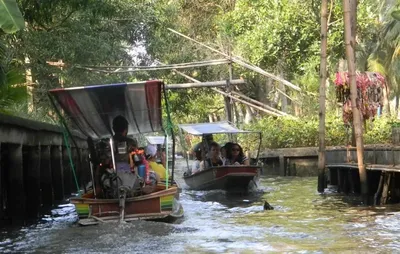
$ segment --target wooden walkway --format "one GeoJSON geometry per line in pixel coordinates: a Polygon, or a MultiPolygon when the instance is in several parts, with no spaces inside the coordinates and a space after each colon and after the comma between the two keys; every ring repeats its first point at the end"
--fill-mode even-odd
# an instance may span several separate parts
{"type": "MultiPolygon", "coordinates": [[[[366,164],[368,188],[370,198],[369,204],[380,205],[384,205],[388,203],[400,203],[400,165],[376,164],[366,164]]],[[[351,163],[330,163],[325,166],[329,169],[328,176],[328,182],[330,185],[337,186],[338,192],[345,193],[351,193],[360,194],[360,180],[358,170],[358,164],[353,162],[351,163]]]]}
{"type": "MultiPolygon", "coordinates": [[[[365,164],[366,170],[375,171],[394,172],[400,172],[400,165],[396,165],[376,164],[365,164]]],[[[356,163],[329,163],[331,164],[326,164],[326,168],[341,168],[358,169],[358,164],[356,163]]]]}

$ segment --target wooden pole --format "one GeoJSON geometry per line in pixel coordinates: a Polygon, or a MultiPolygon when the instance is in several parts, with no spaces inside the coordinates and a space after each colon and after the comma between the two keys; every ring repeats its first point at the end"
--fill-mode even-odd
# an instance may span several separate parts
{"type": "MultiPolygon", "coordinates": [[[[361,117],[359,109],[357,106],[357,93],[356,74],[356,70],[354,48],[356,45],[355,36],[352,32],[351,20],[352,20],[350,7],[352,0],[343,0],[344,12],[345,36],[346,53],[348,65],[348,69],[350,84],[350,88],[351,104],[353,116],[353,121],[356,141],[357,151],[357,156],[360,179],[361,189],[361,193],[365,200],[367,200],[368,190],[367,174],[364,163],[363,127],[361,121],[361,117]]],[[[355,28],[356,24],[353,24],[353,31],[355,28]]]]}
{"type": "MultiPolygon", "coordinates": [[[[213,81],[209,82],[202,82],[188,83],[176,84],[172,84],[166,85],[166,89],[172,90],[173,89],[180,89],[193,88],[212,87],[226,87],[226,81],[213,81]]],[[[235,80],[231,80],[230,82],[231,84],[236,85],[244,84],[247,83],[243,80],[241,79],[237,79],[235,80]]]]}
{"type": "MultiPolygon", "coordinates": [[[[224,96],[225,107],[226,113],[226,117],[227,121],[232,122],[233,122],[232,115],[232,99],[226,96],[224,96]]],[[[232,62],[229,62],[229,78],[226,82],[226,86],[225,91],[226,93],[230,94],[231,90],[232,82],[231,84],[233,73],[232,66],[232,62]]]]}
{"type": "Polygon", "coordinates": [[[301,91],[301,88],[284,79],[272,74],[267,72],[263,70],[259,67],[245,62],[237,57],[236,56],[232,57],[227,54],[222,52],[202,43],[195,40],[189,37],[170,28],[168,28],[168,30],[180,36],[204,47],[227,58],[232,60],[233,62],[238,64],[244,67],[254,71],[260,74],[273,79],[284,84],[285,85],[295,90],[300,91],[301,91]]]}
{"type": "MultiPolygon", "coordinates": [[[[271,111],[264,108],[259,107],[253,104],[237,98],[231,95],[219,90],[215,88],[211,88],[212,90],[221,94],[225,96],[227,96],[233,99],[234,100],[238,101],[264,112],[275,116],[283,116],[279,114],[271,111]]],[[[182,76],[196,83],[201,83],[201,81],[195,79],[177,70],[173,70],[173,71],[182,76]]]]}
{"type": "Polygon", "coordinates": [[[321,5],[321,50],[320,73],[319,108],[319,141],[318,164],[318,192],[324,192],[325,186],[325,160],[326,162],[325,153],[325,125],[326,103],[326,91],[327,69],[327,31],[328,27],[327,23],[328,13],[328,0],[322,0],[321,5]]]}
{"type": "Polygon", "coordinates": [[[267,109],[282,115],[283,116],[287,116],[288,114],[272,107],[261,102],[253,99],[241,93],[235,91],[231,91],[232,94],[236,95],[245,99],[255,104],[263,107],[267,109]]]}

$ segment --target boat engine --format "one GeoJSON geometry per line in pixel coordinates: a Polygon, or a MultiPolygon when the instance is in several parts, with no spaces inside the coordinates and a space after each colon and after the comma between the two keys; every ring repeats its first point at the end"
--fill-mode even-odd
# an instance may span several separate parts
{"type": "Polygon", "coordinates": [[[116,168],[114,171],[112,164],[111,151],[110,145],[107,149],[102,150],[107,154],[102,158],[106,158],[106,162],[103,166],[101,177],[101,185],[105,198],[119,198],[121,192],[125,193],[124,195],[128,198],[133,196],[140,191],[140,185],[141,181],[133,170],[133,166],[131,162],[130,155],[128,151],[126,142],[115,142],[115,154],[114,152],[116,168]]]}

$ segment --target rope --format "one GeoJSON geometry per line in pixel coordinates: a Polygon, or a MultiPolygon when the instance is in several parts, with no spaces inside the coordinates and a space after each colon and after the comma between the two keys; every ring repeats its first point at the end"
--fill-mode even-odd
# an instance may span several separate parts
{"type": "Polygon", "coordinates": [[[63,124],[61,122],[60,124],[61,126],[63,131],[63,135],[65,143],[67,150],[68,155],[70,164],[73,174],[77,190],[78,195],[80,198],[81,194],[77,178],[73,161],[72,156],[71,149],[70,145],[68,141],[68,134],[65,129],[63,124]]]}

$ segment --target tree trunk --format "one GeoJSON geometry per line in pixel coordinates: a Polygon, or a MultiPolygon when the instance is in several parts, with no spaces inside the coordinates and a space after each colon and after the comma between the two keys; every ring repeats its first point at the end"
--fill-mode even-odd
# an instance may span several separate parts
{"type": "Polygon", "coordinates": [[[25,72],[26,85],[27,93],[27,100],[28,112],[31,113],[34,111],[34,90],[31,67],[30,66],[30,60],[28,56],[25,56],[25,63],[26,67],[25,72]]]}
{"type": "MultiPolygon", "coordinates": [[[[355,0],[343,0],[344,14],[345,40],[347,63],[348,61],[349,77],[350,83],[351,103],[353,115],[353,121],[355,132],[357,151],[358,166],[359,170],[361,189],[361,193],[365,199],[368,193],[367,176],[365,168],[364,161],[363,127],[361,121],[361,117],[360,112],[358,108],[357,101],[357,87],[356,80],[355,59],[354,48],[356,45],[355,36],[352,32],[351,2],[355,0]]],[[[355,9],[352,14],[356,13],[355,9]]],[[[353,23],[353,27],[357,26],[353,23]]]]}
{"type": "Polygon", "coordinates": [[[325,125],[326,103],[326,91],[327,69],[327,31],[328,27],[327,23],[328,13],[328,0],[322,0],[321,5],[321,51],[320,74],[320,78],[319,101],[319,142],[318,165],[318,172],[319,170],[318,179],[318,192],[324,192],[325,184],[325,125]]]}
{"type": "Polygon", "coordinates": [[[246,111],[245,120],[243,121],[247,124],[248,124],[252,121],[253,117],[253,114],[249,106],[247,105],[245,105],[246,111]]]}
{"type": "Polygon", "coordinates": [[[387,83],[387,84],[383,90],[383,105],[384,105],[382,113],[385,112],[387,116],[391,116],[390,103],[389,94],[390,96],[390,85],[391,87],[390,81],[390,77],[386,77],[387,83]]]}

